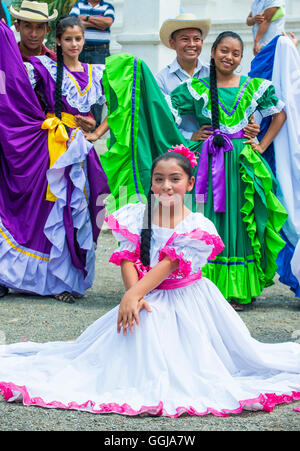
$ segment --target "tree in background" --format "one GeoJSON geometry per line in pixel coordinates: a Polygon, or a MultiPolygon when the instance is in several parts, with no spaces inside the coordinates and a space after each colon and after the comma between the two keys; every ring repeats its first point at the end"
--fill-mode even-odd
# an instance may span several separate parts
{"type": "MultiPolygon", "coordinates": [[[[49,6],[49,14],[51,15],[54,9],[57,9],[58,13],[58,18],[64,15],[68,15],[73,5],[75,4],[76,0],[43,0],[39,3],[47,3],[49,6]]],[[[46,46],[50,48],[55,48],[55,33],[56,21],[51,23],[51,29],[47,37],[46,46]]],[[[23,0],[15,0],[11,2],[14,7],[18,10],[23,0]]]]}

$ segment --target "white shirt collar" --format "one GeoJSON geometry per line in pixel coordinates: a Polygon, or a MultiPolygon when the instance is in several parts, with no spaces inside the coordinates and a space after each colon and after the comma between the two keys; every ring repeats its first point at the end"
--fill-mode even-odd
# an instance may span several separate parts
{"type": "MultiPolygon", "coordinates": [[[[187,74],[184,70],[180,65],[177,60],[177,58],[176,57],[169,67],[170,74],[171,73],[173,73],[179,70],[180,71],[183,73],[187,74]]],[[[197,66],[195,70],[194,69],[194,74],[195,74],[201,70],[203,66],[203,64],[199,57],[198,59],[197,66]]]]}

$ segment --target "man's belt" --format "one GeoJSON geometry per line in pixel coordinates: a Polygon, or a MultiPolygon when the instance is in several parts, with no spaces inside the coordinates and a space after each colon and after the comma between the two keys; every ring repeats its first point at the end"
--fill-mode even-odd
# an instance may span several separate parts
{"type": "Polygon", "coordinates": [[[107,43],[101,43],[97,44],[92,44],[94,45],[85,44],[83,50],[98,50],[100,48],[107,48],[107,49],[109,48],[109,44],[107,43]]]}

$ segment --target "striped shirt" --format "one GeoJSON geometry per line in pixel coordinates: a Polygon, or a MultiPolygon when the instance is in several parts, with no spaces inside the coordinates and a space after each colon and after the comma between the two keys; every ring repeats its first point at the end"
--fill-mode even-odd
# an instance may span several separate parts
{"type": "MultiPolygon", "coordinates": [[[[93,7],[88,0],[83,0],[81,1],[77,1],[72,8],[69,15],[79,16],[80,15],[98,17],[100,16],[105,17],[111,17],[114,21],[115,17],[115,11],[113,5],[104,1],[99,1],[97,5],[93,7]]],[[[105,30],[100,30],[96,28],[89,28],[91,27],[85,29],[85,36],[86,44],[95,45],[97,44],[108,43],[110,42],[110,27],[105,30]]]]}

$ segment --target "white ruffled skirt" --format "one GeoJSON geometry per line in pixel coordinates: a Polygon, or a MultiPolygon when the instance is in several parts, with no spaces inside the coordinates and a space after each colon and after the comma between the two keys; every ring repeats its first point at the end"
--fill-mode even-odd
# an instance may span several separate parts
{"type": "Polygon", "coordinates": [[[143,310],[140,314],[140,325],[135,327],[135,331],[124,336],[117,333],[118,306],[94,322],[75,342],[53,342],[41,344],[25,342],[0,347],[0,389],[7,401],[22,401],[27,405],[36,405],[48,408],[76,409],[96,413],[115,413],[129,415],[148,414],[176,417],[184,413],[192,415],[205,415],[210,413],[224,417],[229,413],[239,413],[244,409],[272,411],[276,404],[300,399],[300,345],[292,342],[280,344],[263,344],[252,338],[246,326],[212,282],[204,278],[188,286],[175,290],[154,290],[146,296],[152,310],[151,314],[143,310]]]}

